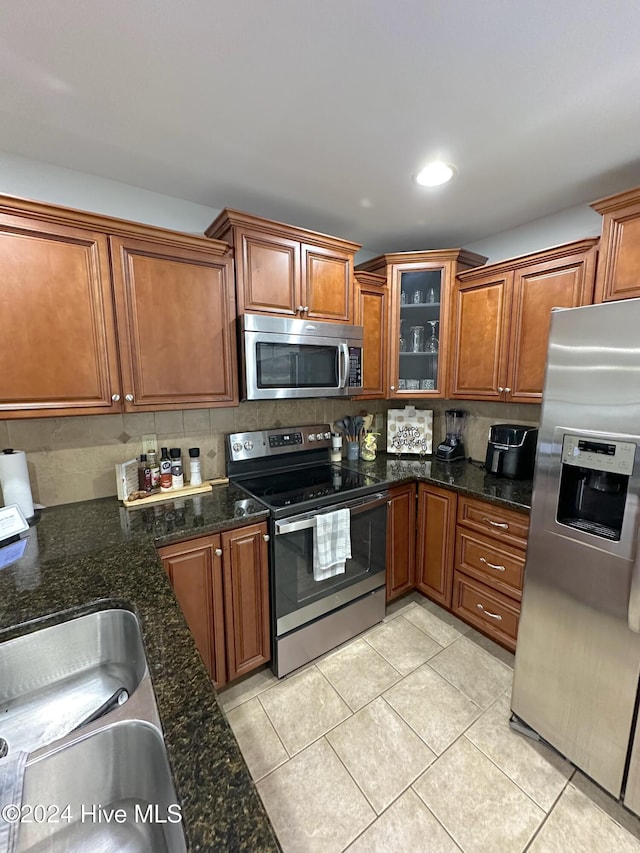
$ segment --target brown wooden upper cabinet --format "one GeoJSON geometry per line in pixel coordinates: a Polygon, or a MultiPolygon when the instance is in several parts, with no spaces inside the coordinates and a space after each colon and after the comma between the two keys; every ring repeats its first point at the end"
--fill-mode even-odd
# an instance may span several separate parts
{"type": "Polygon", "coordinates": [[[627,298],[640,297],[640,277],[638,273],[640,266],[640,187],[595,202],[590,206],[603,215],[601,242],[595,292],[595,302],[602,302],[627,298]]]}
{"type": "Polygon", "coordinates": [[[358,399],[385,399],[387,382],[386,383],[388,351],[388,315],[389,297],[386,277],[380,275],[363,271],[355,271],[355,324],[363,326],[363,391],[358,399]]]}
{"type": "Polygon", "coordinates": [[[388,326],[389,354],[386,380],[388,398],[441,397],[445,396],[450,319],[450,292],[457,273],[485,263],[486,257],[459,249],[385,254],[358,265],[358,271],[374,272],[385,276],[390,287],[390,306],[388,314],[388,326]]]}
{"type": "Polygon", "coordinates": [[[130,238],[110,237],[112,257],[119,345],[124,395],[124,410],[130,411],[229,405],[237,401],[235,313],[231,260],[191,246],[130,238]]]}
{"type": "Polygon", "coordinates": [[[551,311],[555,307],[574,307],[592,303],[598,238],[591,238],[460,274],[454,290],[449,398],[539,403],[542,396],[551,311]]]}
{"type": "Polygon", "coordinates": [[[297,317],[346,323],[352,323],[354,315],[353,276],[353,261],[355,253],[361,248],[359,244],[225,208],[206,231],[207,237],[223,240],[233,246],[235,255],[238,313],[260,313],[269,315],[297,317]]]}
{"type": "Polygon", "coordinates": [[[11,344],[0,351],[0,417],[9,418],[55,415],[96,414],[237,404],[235,313],[232,258],[225,243],[59,207],[2,196],[0,200],[0,334],[11,344]]]}

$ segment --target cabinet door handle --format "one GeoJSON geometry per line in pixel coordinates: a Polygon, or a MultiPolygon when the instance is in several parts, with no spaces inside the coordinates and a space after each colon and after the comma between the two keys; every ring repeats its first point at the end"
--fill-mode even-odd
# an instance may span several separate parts
{"type": "Polygon", "coordinates": [[[221,557],[223,553],[223,550],[220,548],[216,548],[214,552],[216,557],[221,557]]]}
{"type": "Polygon", "coordinates": [[[491,526],[502,529],[507,530],[509,529],[509,523],[502,523],[496,522],[491,520],[486,517],[483,517],[482,520],[491,526]]]}
{"type": "Polygon", "coordinates": [[[501,565],[493,564],[491,563],[482,556],[478,559],[487,566],[492,569],[502,572],[506,571],[506,567],[501,565]]]}
{"type": "Polygon", "coordinates": [[[263,539],[265,542],[269,542],[270,540],[270,536],[269,534],[265,534],[263,535],[263,539]]]}
{"type": "Polygon", "coordinates": [[[502,394],[505,390],[505,388],[499,385],[497,389],[500,394],[502,394]]]}
{"type": "Polygon", "coordinates": [[[128,402],[133,402],[134,398],[135,397],[131,394],[127,394],[126,396],[125,394],[125,400],[128,402]]]}
{"type": "Polygon", "coordinates": [[[504,390],[505,393],[510,393],[512,389],[508,387],[505,387],[504,390]]]}
{"type": "Polygon", "coordinates": [[[390,390],[395,391],[395,385],[391,385],[390,388],[390,390]]]}
{"type": "Polygon", "coordinates": [[[502,621],[502,616],[498,614],[492,613],[484,608],[482,604],[479,603],[475,606],[484,613],[483,614],[497,621],[502,621]]]}
{"type": "Polygon", "coordinates": [[[304,307],[302,305],[298,305],[296,310],[298,313],[302,313],[304,311],[304,307]]]}
{"type": "Polygon", "coordinates": [[[120,394],[114,393],[111,398],[113,402],[117,402],[120,401],[120,394]]]}
{"type": "Polygon", "coordinates": [[[392,505],[392,500],[388,500],[387,503],[387,504],[390,508],[392,505]]]}

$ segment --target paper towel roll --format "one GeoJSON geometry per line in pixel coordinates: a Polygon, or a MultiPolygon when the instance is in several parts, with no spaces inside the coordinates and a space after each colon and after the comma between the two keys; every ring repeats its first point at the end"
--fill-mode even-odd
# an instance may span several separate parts
{"type": "Polygon", "coordinates": [[[24,451],[9,449],[0,452],[0,484],[5,505],[17,504],[27,520],[34,516],[34,508],[28,471],[26,455],[24,451]]]}

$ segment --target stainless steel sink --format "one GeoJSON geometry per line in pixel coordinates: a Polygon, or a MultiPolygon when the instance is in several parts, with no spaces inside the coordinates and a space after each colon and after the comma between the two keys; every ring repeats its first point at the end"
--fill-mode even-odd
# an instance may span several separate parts
{"type": "Polygon", "coordinates": [[[135,614],[123,609],[110,609],[95,612],[36,631],[0,644],[0,738],[7,742],[9,754],[19,749],[32,752],[65,736],[88,721],[99,709],[105,711],[130,697],[148,673],[139,624],[135,614]]]}
{"type": "Polygon", "coordinates": [[[52,804],[59,807],[58,824],[44,821],[21,824],[17,844],[17,853],[43,853],[47,851],[118,851],[124,853],[184,853],[186,846],[175,792],[162,736],[154,725],[141,720],[122,720],[85,735],[79,733],[76,739],[28,761],[24,779],[23,813],[41,804],[52,804]]]}

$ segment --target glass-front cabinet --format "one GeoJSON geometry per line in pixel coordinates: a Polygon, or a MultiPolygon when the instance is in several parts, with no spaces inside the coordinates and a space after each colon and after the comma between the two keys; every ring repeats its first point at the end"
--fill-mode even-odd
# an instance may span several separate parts
{"type": "Polygon", "coordinates": [[[390,307],[388,319],[389,353],[387,384],[388,398],[446,397],[447,369],[451,323],[450,300],[455,278],[458,272],[484,264],[486,257],[458,249],[450,250],[400,253],[383,255],[366,262],[357,268],[385,274],[390,285],[390,307]]]}

